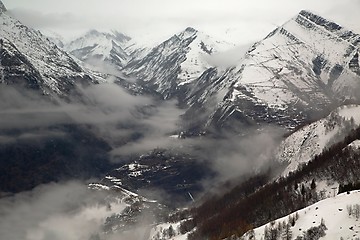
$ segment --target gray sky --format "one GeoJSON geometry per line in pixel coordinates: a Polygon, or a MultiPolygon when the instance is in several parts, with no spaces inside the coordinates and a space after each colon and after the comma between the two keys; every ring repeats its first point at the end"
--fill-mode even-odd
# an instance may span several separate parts
{"type": "Polygon", "coordinates": [[[157,36],[161,38],[172,35],[188,26],[192,26],[218,38],[239,44],[261,39],[276,26],[282,24],[303,9],[311,10],[350,28],[360,32],[359,21],[360,0],[238,0],[126,0],[13,0],[2,0],[7,8],[19,19],[35,28],[52,30],[68,37],[79,35],[90,28],[103,29],[115,29],[136,37],[143,36],[157,36]]]}

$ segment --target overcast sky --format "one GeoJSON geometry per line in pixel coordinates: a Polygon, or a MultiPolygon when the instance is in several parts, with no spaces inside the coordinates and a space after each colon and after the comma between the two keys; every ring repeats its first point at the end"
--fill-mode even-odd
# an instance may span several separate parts
{"type": "Polygon", "coordinates": [[[68,38],[82,33],[91,28],[101,29],[115,29],[133,36],[153,35],[163,37],[170,36],[188,26],[192,26],[211,35],[239,44],[259,40],[277,26],[282,24],[303,9],[311,10],[357,31],[360,30],[359,23],[360,0],[60,0],[2,0],[7,8],[19,19],[25,23],[39,29],[53,30],[68,38]]]}

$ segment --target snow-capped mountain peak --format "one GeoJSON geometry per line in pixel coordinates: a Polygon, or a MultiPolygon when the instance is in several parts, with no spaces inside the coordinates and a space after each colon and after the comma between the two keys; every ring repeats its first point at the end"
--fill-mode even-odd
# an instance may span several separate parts
{"type": "Polygon", "coordinates": [[[98,45],[108,44],[109,42],[114,41],[118,44],[120,45],[124,44],[131,39],[131,38],[123,34],[116,31],[106,32],[101,32],[95,29],[91,29],[82,36],[72,41],[68,44],[67,44],[65,48],[69,51],[73,51],[77,49],[81,49],[87,47],[97,44],[98,45]]]}
{"type": "Polygon", "coordinates": [[[308,11],[301,12],[281,26],[277,28],[260,41],[254,44],[246,53],[242,61],[234,68],[227,71],[217,78],[229,83],[229,88],[225,98],[220,101],[211,115],[207,125],[223,126],[225,121],[230,125],[239,118],[248,121],[275,123],[292,128],[307,120],[318,116],[320,112],[325,113],[330,108],[346,101],[355,102],[359,101],[360,77],[359,56],[360,36],[345,28],[308,11]]]}
{"type": "Polygon", "coordinates": [[[182,39],[186,39],[190,37],[194,37],[198,32],[199,31],[191,27],[187,27],[186,29],[178,34],[177,35],[178,37],[182,39]]]}
{"type": "Polygon", "coordinates": [[[81,60],[85,61],[98,60],[107,62],[115,65],[121,68],[123,66],[128,62],[129,54],[124,50],[128,42],[131,38],[121,33],[116,31],[106,32],[100,32],[94,29],[89,31],[84,35],[76,39],[65,45],[65,49],[70,52],[76,57],[81,60]]]}
{"type": "Polygon", "coordinates": [[[118,30],[111,30],[111,33],[116,37],[117,41],[125,44],[132,39],[131,38],[131,37],[128,36],[122,33],[117,31],[118,30]]]}
{"type": "Polygon", "coordinates": [[[208,62],[206,57],[216,52],[232,48],[234,45],[229,43],[216,40],[209,36],[191,27],[189,27],[184,30],[174,35],[165,41],[155,47],[143,58],[131,60],[124,70],[127,74],[134,75],[142,81],[152,87],[166,98],[170,98],[178,94],[179,87],[190,84],[196,80],[205,71],[212,67],[208,62]]]}

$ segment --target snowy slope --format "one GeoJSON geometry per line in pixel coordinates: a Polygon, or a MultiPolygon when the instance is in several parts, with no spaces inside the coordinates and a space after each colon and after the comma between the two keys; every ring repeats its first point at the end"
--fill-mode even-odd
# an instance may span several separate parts
{"type": "Polygon", "coordinates": [[[356,140],[354,141],[348,145],[350,146],[348,147],[354,148],[352,149],[358,150],[360,147],[360,140],[356,140]]]}
{"type": "Polygon", "coordinates": [[[188,235],[188,233],[184,234],[181,234],[179,229],[181,222],[176,222],[178,223],[162,223],[157,225],[151,229],[150,234],[148,240],[157,240],[161,239],[165,240],[169,239],[174,240],[186,240],[188,235]]]}
{"type": "Polygon", "coordinates": [[[91,30],[84,35],[72,41],[64,46],[64,49],[71,53],[79,59],[83,61],[89,61],[94,60],[105,61],[121,67],[125,65],[129,59],[129,55],[124,49],[127,45],[127,43],[130,39],[130,37],[116,31],[113,31],[108,33],[104,32],[100,32],[96,30],[91,30]]]}
{"type": "Polygon", "coordinates": [[[151,31],[149,32],[143,33],[135,35],[132,36],[131,40],[128,41],[125,50],[131,57],[129,61],[138,61],[145,57],[148,53],[149,54],[154,47],[159,45],[167,39],[171,37],[173,35],[165,34],[166,33],[160,34],[155,34],[151,31]]]}
{"type": "MultiPolygon", "coordinates": [[[[246,233],[240,238],[229,238],[232,239],[246,240],[263,239],[283,239],[287,236],[291,239],[304,236],[304,232],[306,232],[313,227],[320,227],[322,222],[324,224],[325,236],[320,239],[327,240],[338,240],[342,237],[345,239],[357,239],[359,236],[360,226],[359,222],[360,210],[360,206],[359,202],[360,196],[360,190],[350,192],[350,194],[344,193],[318,202],[296,212],[266,224],[246,233]],[[280,229],[277,233],[277,237],[269,238],[265,238],[265,228],[269,233],[271,230],[280,229]],[[296,220],[294,226],[290,225],[293,221],[292,219],[296,220]],[[288,234],[286,234],[286,227],[288,224],[288,234]],[[352,209],[350,216],[349,211],[350,205],[352,209]]],[[[181,222],[175,223],[162,223],[155,226],[151,229],[149,240],[153,240],[162,239],[166,240],[170,239],[183,240],[187,239],[188,233],[184,234],[180,234],[179,227],[181,222]],[[168,235],[170,227],[172,230],[172,236],[168,235]]],[[[313,236],[308,236],[307,240],[311,240],[318,239],[313,236]]]]}
{"type": "Polygon", "coordinates": [[[169,98],[177,94],[177,91],[180,86],[187,85],[191,83],[195,80],[206,70],[212,66],[206,61],[206,56],[233,47],[234,45],[224,42],[216,41],[209,36],[194,29],[189,27],[183,31],[173,36],[164,42],[152,49],[144,58],[132,61],[126,66],[124,70],[127,74],[136,76],[142,81],[147,84],[153,86],[156,91],[162,94],[165,98],[169,98]]]}
{"type": "Polygon", "coordinates": [[[66,41],[64,37],[59,34],[55,32],[50,29],[41,29],[41,31],[40,32],[45,36],[52,42],[56,44],[60,49],[64,48],[66,41]]]}
{"type": "Polygon", "coordinates": [[[285,176],[290,172],[296,170],[300,165],[309,161],[324,150],[333,144],[343,139],[349,131],[360,124],[360,106],[356,105],[350,105],[339,108],[326,117],[299,129],[284,140],[278,149],[275,157],[281,162],[287,163],[289,164],[282,175],[285,176]]]}
{"type": "Polygon", "coordinates": [[[234,68],[227,71],[216,78],[224,81],[229,88],[220,101],[210,117],[210,123],[217,123],[240,118],[250,121],[274,122],[291,128],[319,113],[347,100],[359,101],[358,92],[360,88],[359,73],[359,61],[358,57],[360,36],[334,23],[307,11],[301,11],[298,15],[273,31],[267,37],[253,45],[246,53],[243,60],[234,68]]]}
{"type": "MultiPolygon", "coordinates": [[[[354,212],[359,207],[360,191],[351,191],[350,194],[344,193],[332,198],[326,199],[298,211],[297,210],[298,218],[293,226],[290,225],[290,231],[292,235],[292,239],[303,236],[304,232],[313,227],[317,227],[323,222],[326,228],[325,233],[326,235],[321,238],[323,240],[337,240],[342,238],[345,239],[356,239],[360,237],[360,228],[359,219],[353,213],[349,216],[348,207],[352,206],[354,212]]],[[[283,225],[283,222],[289,223],[289,217],[293,218],[297,214],[293,213],[288,216],[278,219],[271,223],[269,223],[253,230],[255,238],[250,238],[251,233],[249,232],[243,236],[245,240],[256,239],[261,239],[265,237],[264,235],[265,227],[269,230],[278,227],[279,224],[283,225]]],[[[284,236],[285,229],[282,232],[282,236],[284,236]]],[[[315,239],[314,237],[309,239],[315,239]]],[[[280,237],[276,239],[281,239],[280,237]]]]}
{"type": "Polygon", "coordinates": [[[125,202],[129,204],[140,201],[154,202],[156,201],[150,200],[149,200],[143,197],[124,188],[117,185],[112,186],[110,187],[100,183],[91,183],[88,185],[89,189],[90,189],[102,191],[116,192],[118,196],[117,196],[120,200],[121,198],[121,202],[125,202]]]}
{"type": "Polygon", "coordinates": [[[206,59],[207,56],[219,52],[226,50],[234,45],[224,42],[217,41],[208,35],[198,31],[186,31],[179,34],[178,37],[181,39],[187,39],[192,37],[196,38],[190,43],[188,52],[187,52],[185,61],[180,64],[181,73],[178,77],[179,85],[182,85],[190,83],[199,77],[201,73],[210,68],[211,66],[206,59]]]}
{"type": "MultiPolygon", "coordinates": [[[[244,63],[246,65],[234,87],[231,100],[235,101],[241,92],[236,88],[243,87],[248,89],[256,96],[258,100],[266,103],[271,107],[281,108],[292,103],[299,102],[305,105],[309,105],[313,102],[318,101],[324,103],[331,101],[332,95],[327,90],[331,90],[342,97],[349,95],[348,97],[354,97],[355,92],[348,92],[351,90],[339,85],[342,85],[345,78],[355,77],[357,75],[349,69],[349,63],[357,53],[360,40],[360,36],[353,33],[337,25],[309,12],[303,11],[294,18],[272,32],[262,41],[256,44],[249,51],[246,59],[244,63]]],[[[351,84],[351,80],[346,80],[351,84]]]]}
{"type": "Polygon", "coordinates": [[[7,15],[6,11],[2,11],[0,18],[0,23],[2,27],[0,29],[0,34],[2,42],[1,47],[1,71],[3,76],[1,81],[10,84],[16,83],[23,79],[30,87],[42,89],[43,92],[53,92],[59,95],[65,95],[74,87],[74,83],[78,81],[93,81],[83,69],[66,53],[58,48],[55,44],[51,42],[39,32],[27,27],[17,20],[7,15]]]}

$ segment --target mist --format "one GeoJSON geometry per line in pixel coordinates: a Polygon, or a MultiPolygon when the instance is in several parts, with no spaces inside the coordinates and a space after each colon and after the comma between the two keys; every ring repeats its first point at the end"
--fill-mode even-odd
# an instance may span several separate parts
{"type": "Polygon", "coordinates": [[[215,53],[211,55],[204,55],[205,60],[212,66],[215,67],[222,69],[227,69],[232,67],[236,67],[244,58],[246,53],[250,48],[253,43],[248,43],[250,44],[244,44],[228,50],[226,51],[215,53]]]}
{"type": "Polygon", "coordinates": [[[137,107],[151,105],[155,102],[151,98],[142,96],[135,96],[128,93],[118,85],[114,83],[109,82],[101,84],[93,85],[85,88],[77,87],[81,93],[85,103],[78,103],[74,102],[70,103],[65,102],[60,99],[55,99],[40,95],[36,92],[30,90],[17,88],[10,86],[0,86],[0,129],[17,128],[40,127],[49,125],[70,123],[89,124],[95,124],[108,123],[126,120],[134,117],[133,111],[137,107]]]}
{"type": "MultiPolygon", "coordinates": [[[[7,107],[7,110],[0,111],[0,115],[5,115],[0,120],[2,129],[21,128],[28,127],[17,135],[0,135],[0,142],[8,142],[34,139],[48,136],[63,137],[64,133],[50,129],[44,129],[44,126],[50,126],[56,124],[84,124],[91,125],[94,132],[109,143],[112,147],[110,153],[110,160],[114,163],[120,163],[129,155],[140,155],[158,148],[193,155],[197,157],[200,162],[206,161],[218,175],[219,180],[224,181],[250,172],[254,172],[269,163],[272,152],[279,143],[284,132],[280,128],[268,126],[263,129],[254,128],[245,136],[231,134],[226,132],[221,138],[201,137],[181,139],[177,137],[180,131],[180,116],[184,113],[185,109],[179,109],[176,101],[159,102],[149,97],[131,95],[114,83],[105,83],[85,88],[80,90],[87,100],[87,105],[62,103],[56,105],[34,98],[27,100],[24,107],[20,102],[26,100],[21,98],[22,92],[11,92],[12,97],[17,99],[17,106],[14,110],[7,107]],[[23,118],[26,114],[32,118],[23,118]]],[[[10,104],[3,100],[2,104],[10,104]]]]}
{"type": "Polygon", "coordinates": [[[114,163],[119,160],[118,155],[139,154],[160,147],[167,147],[171,145],[170,136],[178,133],[179,116],[185,111],[178,108],[176,101],[167,101],[161,102],[151,97],[143,95],[132,95],[116,83],[115,78],[110,78],[107,83],[98,84],[85,87],[77,87],[82,97],[82,102],[74,101],[70,103],[65,102],[60,99],[54,99],[43,96],[34,91],[8,86],[0,86],[0,142],[5,143],[45,137],[65,137],[66,133],[51,128],[55,126],[64,124],[89,125],[94,133],[108,142],[114,149],[111,153],[114,163]]]}
{"type": "Polygon", "coordinates": [[[142,128],[143,137],[136,141],[130,142],[113,150],[112,155],[116,158],[117,155],[123,155],[132,154],[149,151],[156,148],[171,148],[175,145],[180,143],[177,140],[177,135],[180,129],[180,116],[185,111],[178,108],[176,101],[168,101],[158,105],[156,108],[151,109],[151,113],[150,116],[145,116],[139,117],[142,128]],[[175,138],[170,136],[175,135],[175,138]]]}
{"type": "MultiPolygon", "coordinates": [[[[180,117],[186,111],[177,107],[177,101],[160,101],[149,96],[132,94],[118,85],[116,77],[111,77],[104,83],[85,87],[77,86],[77,91],[79,91],[83,99],[81,102],[65,102],[60,99],[53,99],[45,97],[33,91],[6,86],[0,86],[0,143],[9,144],[20,142],[36,142],[48,137],[59,138],[66,138],[68,133],[50,127],[63,124],[89,125],[92,131],[100,138],[105,140],[112,148],[109,152],[109,160],[113,163],[118,164],[128,160],[129,155],[139,156],[155,149],[165,149],[195,156],[199,162],[208,166],[217,174],[217,178],[204,183],[205,186],[212,182],[225,181],[255,171],[269,164],[271,152],[277,145],[282,132],[274,127],[264,131],[252,130],[251,134],[240,136],[229,133],[217,139],[202,137],[182,139],[177,137],[181,130],[180,117]],[[20,130],[16,132],[8,131],[14,129],[20,130]]],[[[247,49],[247,45],[235,49],[235,53],[229,51],[207,59],[215,65],[222,67],[227,67],[235,64],[247,49]]],[[[98,68],[117,74],[115,69],[98,65],[98,68]]]]}
{"type": "Polygon", "coordinates": [[[185,139],[186,144],[183,145],[182,151],[192,154],[198,157],[198,159],[204,161],[217,175],[212,179],[205,179],[204,182],[205,189],[210,189],[219,183],[235,180],[240,177],[248,176],[259,173],[265,169],[276,167],[272,165],[275,162],[273,157],[278,145],[282,141],[285,130],[279,127],[272,125],[268,125],[257,128],[249,126],[245,135],[238,135],[230,133],[224,133],[224,135],[218,138],[185,139]]]}
{"type": "Polygon", "coordinates": [[[12,196],[4,197],[0,199],[0,235],[2,239],[41,240],[87,240],[91,239],[108,240],[134,240],[143,239],[148,233],[150,227],[150,223],[154,220],[144,214],[139,222],[134,225],[127,231],[106,231],[104,227],[108,218],[114,215],[119,214],[124,210],[127,205],[123,201],[123,196],[119,194],[114,195],[107,191],[92,190],[86,187],[85,182],[71,181],[69,182],[53,183],[41,185],[30,191],[19,193],[12,196]]]}
{"type": "Polygon", "coordinates": [[[106,202],[106,194],[99,191],[89,190],[83,182],[67,182],[65,183],[53,183],[36,187],[34,190],[17,194],[13,196],[2,198],[0,200],[0,234],[3,239],[45,240],[47,239],[72,240],[89,239],[100,232],[102,225],[107,217],[114,213],[120,212],[126,205],[116,200],[106,202]]]}

